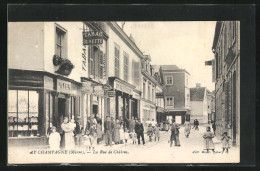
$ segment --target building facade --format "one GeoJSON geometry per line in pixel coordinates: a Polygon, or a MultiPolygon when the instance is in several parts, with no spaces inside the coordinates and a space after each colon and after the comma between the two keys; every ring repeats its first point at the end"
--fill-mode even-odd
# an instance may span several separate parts
{"type": "Polygon", "coordinates": [[[156,85],[157,83],[154,77],[154,69],[150,63],[151,61],[151,57],[148,55],[144,55],[143,59],[142,60],[141,70],[142,80],[142,92],[141,105],[141,109],[140,113],[141,113],[140,117],[142,122],[145,123],[147,122],[145,121],[152,121],[152,120],[156,121],[156,85]]]}
{"type": "MultiPolygon", "coordinates": [[[[138,48],[135,44],[133,39],[130,38],[119,25],[115,22],[108,22],[108,30],[109,38],[108,42],[109,50],[108,64],[109,62],[108,77],[109,84],[112,88],[112,95],[110,95],[108,105],[108,115],[121,121],[126,121],[126,118],[140,118],[141,93],[142,91],[141,85],[142,81],[141,74],[141,60],[143,56],[142,52],[138,48]]],[[[124,122],[126,127],[128,127],[127,122],[124,122]]]]}
{"type": "Polygon", "coordinates": [[[156,118],[158,123],[162,123],[166,122],[165,108],[164,97],[163,89],[162,78],[160,70],[160,66],[158,65],[153,65],[154,71],[154,77],[157,82],[156,87],[156,118]]]}
{"type": "Polygon", "coordinates": [[[217,21],[215,29],[215,34],[212,48],[214,55],[214,59],[212,63],[213,73],[213,80],[215,83],[215,102],[216,114],[215,119],[217,128],[217,132],[220,136],[224,132],[228,132],[228,135],[232,137],[232,141],[234,145],[240,145],[240,135],[240,21],[217,21]]]}
{"type": "Polygon", "coordinates": [[[208,92],[206,88],[201,86],[199,83],[197,83],[195,88],[190,88],[190,110],[191,114],[190,117],[191,121],[195,120],[196,118],[199,122],[200,123],[204,123],[204,124],[208,123],[209,119],[209,109],[208,96],[208,92]]]}
{"type": "Polygon", "coordinates": [[[48,128],[53,125],[57,127],[61,132],[61,124],[65,116],[71,119],[79,117],[83,117],[81,108],[82,104],[82,89],[81,77],[85,75],[82,72],[82,32],[77,28],[83,28],[84,22],[74,22],[73,28],[69,23],[63,22],[34,22],[30,23],[22,22],[17,22],[13,23],[8,23],[8,61],[9,75],[8,98],[8,114],[9,136],[9,145],[40,145],[47,144],[47,138],[48,128]]]}
{"type": "Polygon", "coordinates": [[[189,79],[190,75],[186,70],[178,68],[176,65],[161,65],[160,70],[162,77],[164,97],[165,97],[165,107],[167,118],[167,119],[171,120],[171,118],[175,118],[176,122],[182,125],[185,121],[185,119],[190,120],[190,92],[189,79]]]}

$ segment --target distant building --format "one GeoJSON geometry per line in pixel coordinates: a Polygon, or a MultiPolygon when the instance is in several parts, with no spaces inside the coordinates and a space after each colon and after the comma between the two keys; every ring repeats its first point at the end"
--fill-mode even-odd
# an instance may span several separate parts
{"type": "Polygon", "coordinates": [[[185,69],[181,69],[179,68],[175,65],[161,65],[160,70],[162,76],[163,88],[164,95],[165,101],[165,107],[167,118],[167,119],[171,120],[171,118],[175,118],[176,122],[180,124],[185,122],[185,119],[189,120],[190,118],[190,94],[189,81],[190,75],[185,69]]]}
{"type": "Polygon", "coordinates": [[[162,82],[162,78],[160,70],[160,66],[158,65],[153,65],[154,71],[154,78],[155,78],[157,82],[156,89],[156,118],[158,123],[164,123],[162,122],[166,121],[165,109],[164,100],[163,86],[162,82]]]}
{"type": "Polygon", "coordinates": [[[206,88],[201,86],[199,83],[197,83],[195,88],[191,88],[190,91],[190,97],[191,109],[190,107],[191,113],[190,117],[191,121],[192,121],[196,119],[201,123],[208,123],[209,119],[209,114],[208,114],[210,110],[209,109],[209,105],[210,103],[208,101],[208,92],[206,88]]]}

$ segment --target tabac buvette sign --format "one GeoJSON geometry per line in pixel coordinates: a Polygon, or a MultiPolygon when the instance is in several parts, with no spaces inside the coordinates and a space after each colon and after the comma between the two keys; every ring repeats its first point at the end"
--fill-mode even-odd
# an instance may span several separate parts
{"type": "Polygon", "coordinates": [[[96,45],[103,44],[103,32],[99,31],[86,31],[88,32],[83,32],[83,45],[96,45]]]}

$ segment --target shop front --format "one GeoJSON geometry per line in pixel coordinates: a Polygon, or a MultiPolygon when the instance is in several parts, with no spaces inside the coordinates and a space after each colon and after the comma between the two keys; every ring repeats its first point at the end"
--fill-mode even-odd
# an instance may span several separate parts
{"type": "Polygon", "coordinates": [[[108,114],[109,116],[119,120],[119,121],[124,123],[124,127],[129,128],[128,123],[125,118],[129,119],[132,117],[138,118],[139,114],[139,104],[140,94],[135,92],[134,93],[135,86],[132,85],[116,77],[110,77],[109,79],[109,83],[113,89],[110,91],[114,91],[114,94],[109,95],[109,106],[110,110],[108,114]]]}
{"type": "Polygon", "coordinates": [[[189,112],[185,110],[173,111],[170,110],[166,112],[166,116],[168,116],[165,118],[169,119],[170,122],[172,120],[170,119],[175,119],[175,122],[178,124],[184,124],[184,123],[186,119],[189,120],[190,120],[190,114],[187,113],[189,112]]]}
{"type": "Polygon", "coordinates": [[[146,123],[146,121],[151,121],[153,120],[157,122],[156,115],[156,107],[154,103],[151,103],[142,99],[141,104],[141,121],[142,123],[146,123]]]}
{"type": "Polygon", "coordinates": [[[44,72],[9,69],[8,109],[8,144],[11,146],[40,146],[48,144],[47,134],[50,127],[55,125],[60,132],[61,130],[60,126],[65,116],[73,119],[80,115],[80,95],[77,91],[81,84],[64,77],[44,72]]]}
{"type": "Polygon", "coordinates": [[[86,81],[82,82],[82,90],[81,88],[82,96],[82,106],[81,111],[82,109],[82,119],[84,130],[88,129],[92,126],[93,122],[92,123],[93,118],[100,118],[101,120],[102,130],[104,125],[103,125],[105,117],[107,113],[107,94],[106,89],[107,89],[105,85],[97,84],[93,82],[84,80],[86,81]],[[89,119],[89,123],[88,121],[89,119]]]}

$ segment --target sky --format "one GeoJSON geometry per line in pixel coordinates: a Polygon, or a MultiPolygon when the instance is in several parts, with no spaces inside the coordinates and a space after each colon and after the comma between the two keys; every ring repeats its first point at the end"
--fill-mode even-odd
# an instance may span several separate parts
{"type": "MultiPolygon", "coordinates": [[[[125,22],[124,31],[129,35],[131,34],[134,39],[136,44],[143,53],[151,56],[151,65],[176,65],[180,68],[185,69],[190,73],[190,87],[195,87],[197,83],[201,83],[201,87],[207,87],[208,90],[213,91],[214,89],[214,84],[212,81],[212,66],[205,66],[205,61],[213,59],[214,57],[212,50],[212,46],[214,35],[216,21],[185,21],[181,22],[177,22],[125,22]]],[[[121,26],[122,22],[117,22],[121,26]]]]}

